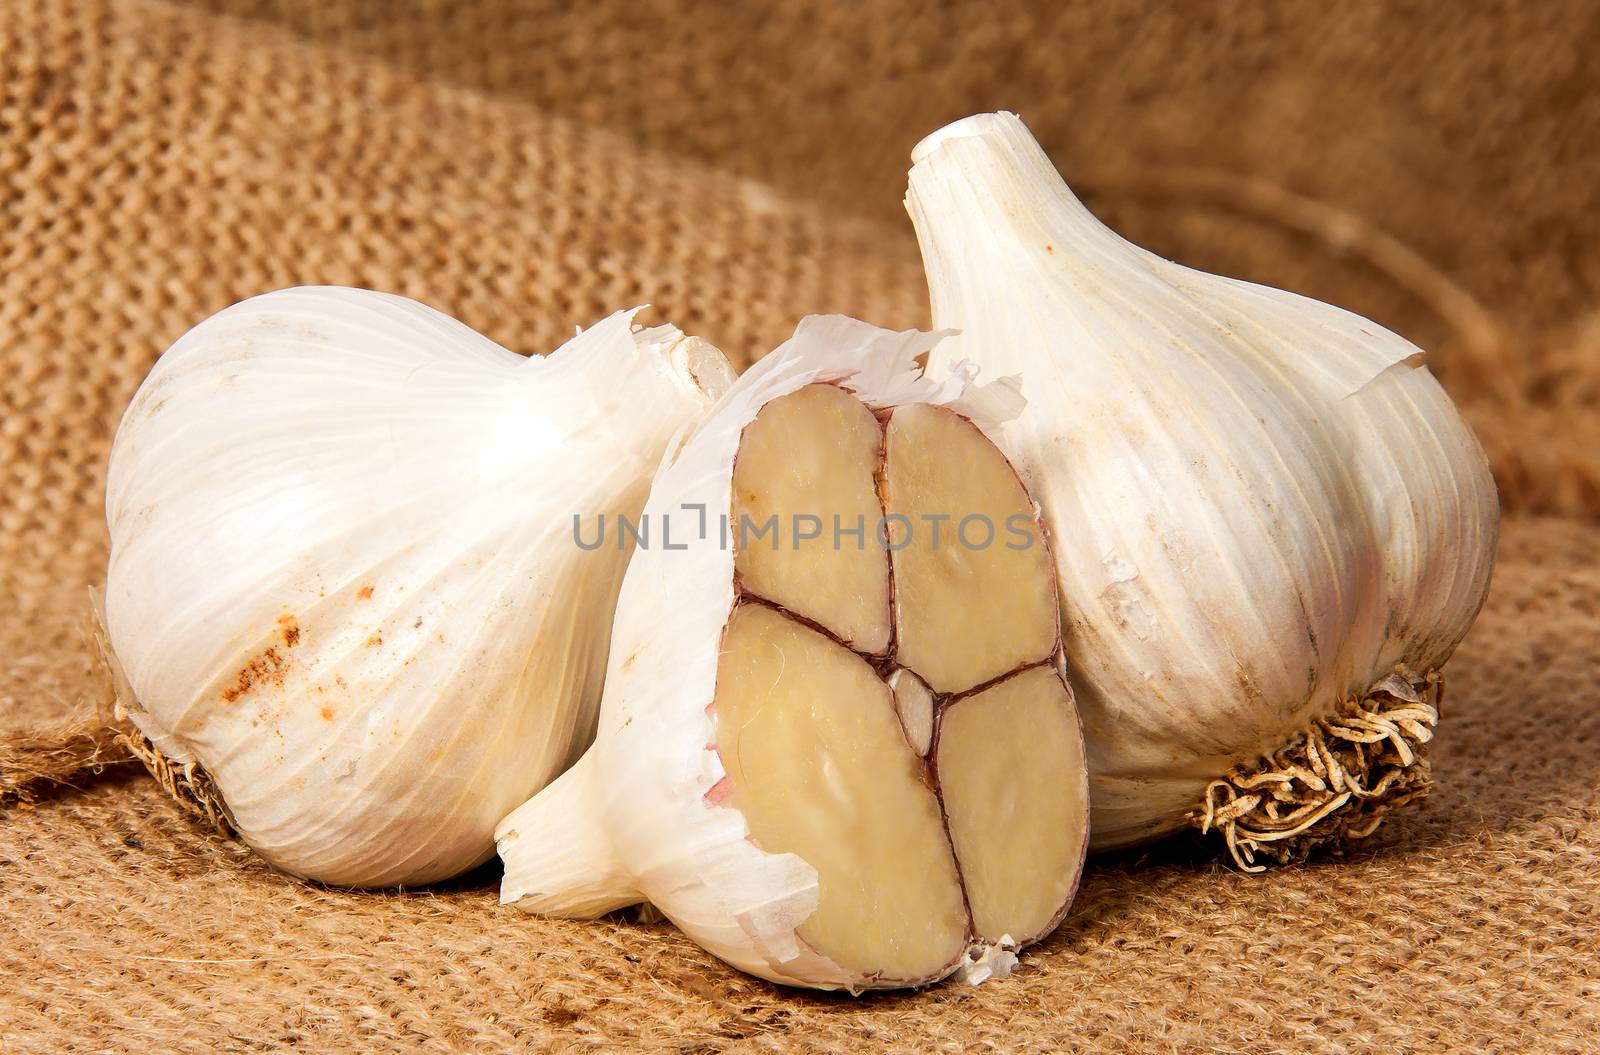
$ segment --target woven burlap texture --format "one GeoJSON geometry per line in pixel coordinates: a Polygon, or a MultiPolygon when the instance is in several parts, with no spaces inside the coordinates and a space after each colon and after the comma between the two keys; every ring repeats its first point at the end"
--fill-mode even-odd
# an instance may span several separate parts
{"type": "Polygon", "coordinates": [[[52,734],[102,701],[79,638],[84,588],[104,572],[104,458],[120,412],[155,356],[187,327],[234,300],[284,284],[335,282],[399,291],[451,312],[513,349],[542,349],[611,310],[640,302],[748,363],[811,311],[844,311],[895,327],[927,322],[919,262],[898,202],[913,139],[948,119],[999,105],[1021,110],[1095,209],[1133,238],[1188,263],[1298,289],[1361,310],[1421,341],[1489,448],[1509,513],[1490,605],[1453,662],[1428,803],[1394,819],[1350,856],[1257,877],[1226,869],[1206,842],[1092,861],[1073,913],[1008,982],[859,999],[790,993],[726,970],[664,924],[543,922],[497,906],[492,868],[431,891],[396,894],[334,892],[283,878],[179,811],[143,771],[124,765],[32,791],[0,816],[0,1051],[63,1051],[1343,1051],[1593,1052],[1600,1043],[1600,543],[1600,87],[1584,63],[1600,46],[1592,5],[1265,5],[1114,3],[930,10],[902,0],[793,10],[670,0],[596,3],[14,0],[0,22],[0,732],[52,734]]]}

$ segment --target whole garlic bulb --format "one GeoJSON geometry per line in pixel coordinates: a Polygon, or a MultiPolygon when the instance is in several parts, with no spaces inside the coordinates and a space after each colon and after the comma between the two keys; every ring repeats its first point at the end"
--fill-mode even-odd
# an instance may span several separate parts
{"type": "Polygon", "coordinates": [[[112,547],[105,600],[108,640],[132,694],[131,718],[168,762],[208,773],[241,837],[279,869],[333,884],[375,887],[424,883],[460,873],[492,855],[494,823],[570,763],[591,738],[615,597],[629,552],[620,542],[587,551],[573,542],[574,516],[637,513],[669,438],[703,414],[733,375],[716,350],[669,327],[638,331],[626,311],[607,318],[544,359],[515,355],[445,315],[405,298],[355,289],[306,287],[265,294],[228,308],[190,330],[159,359],[120,422],[111,457],[106,501],[112,547]]]}
{"type": "Polygon", "coordinates": [[[1318,842],[1370,833],[1385,809],[1426,790],[1425,745],[1437,716],[1438,671],[1470,626],[1487,592],[1497,529],[1497,496],[1484,453],[1414,346],[1368,320],[1301,296],[1186,269],[1133,246],[1097,221],[1073,195],[1014,113],[968,117],[929,137],[914,150],[907,203],[923,251],[936,325],[961,331],[934,351],[935,365],[958,357],[1026,378],[1028,405],[1003,436],[1063,543],[1056,548],[1064,631],[1091,755],[1094,849],[1136,844],[1193,823],[1222,829],[1239,864],[1254,868],[1257,854],[1291,860],[1318,842]]]}
{"type": "Polygon", "coordinates": [[[966,367],[928,379],[914,361],[939,335],[891,333],[842,317],[808,317],[789,341],[746,372],[654,480],[645,513],[653,542],[635,553],[620,593],[597,741],[579,763],[506,819],[497,835],[506,867],[501,900],[543,914],[582,919],[647,899],[709,951],[743,970],[789,985],[856,990],[927,983],[959,970],[972,982],[1008,970],[1018,949],[1051,932],[1071,903],[1087,842],[1087,787],[1082,738],[1063,675],[1053,568],[1029,498],[1008,461],[980,430],[1017,411],[1014,382],[975,386],[966,367]]]}

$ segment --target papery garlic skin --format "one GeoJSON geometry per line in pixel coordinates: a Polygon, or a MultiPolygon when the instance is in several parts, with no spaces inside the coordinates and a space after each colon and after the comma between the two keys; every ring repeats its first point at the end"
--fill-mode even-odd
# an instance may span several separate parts
{"type": "MultiPolygon", "coordinates": [[[[668,524],[687,549],[641,548],[630,564],[619,599],[597,742],[576,766],[503,821],[497,836],[506,868],[501,900],[532,912],[581,919],[647,899],[710,953],[745,971],[783,984],[849,990],[930,982],[961,967],[961,947],[927,976],[889,980],[845,966],[806,941],[799,932],[819,907],[819,873],[801,855],[762,850],[736,804],[739,788],[723,758],[718,721],[719,661],[733,648],[734,620],[753,609],[736,588],[735,546],[718,539],[718,517],[728,515],[742,438],[763,407],[810,384],[838,382],[874,409],[922,402],[951,408],[986,430],[1017,411],[1014,381],[973,386],[968,367],[924,376],[912,360],[935,344],[941,335],[888,332],[839,316],[804,319],[793,338],[749,369],[656,477],[644,514],[656,532],[668,524]],[[696,532],[696,509],[707,518],[704,536],[696,532]]],[[[1059,881],[1069,904],[1086,844],[1087,784],[1076,717],[1069,715],[1076,760],[1076,850],[1050,882],[1059,881]]],[[[930,733],[906,727],[907,753],[928,754],[930,733]]],[[[897,709],[886,684],[882,704],[891,717],[897,709]]],[[[1059,633],[1053,625],[1050,643],[1059,666],[1059,633]]],[[[823,785],[836,790],[840,784],[824,774],[823,785]]]]}
{"type": "Polygon", "coordinates": [[[123,417],[111,455],[106,505],[112,548],[105,599],[110,643],[135,697],[131,718],[164,756],[209,772],[242,838],[280,869],[335,885],[378,887],[425,883],[461,873],[492,855],[494,823],[571,762],[592,736],[614,600],[629,551],[612,544],[586,551],[573,543],[574,516],[637,514],[668,439],[702,415],[733,376],[717,351],[668,327],[636,332],[629,311],[608,317],[545,358],[520,357],[435,310],[404,298],[356,289],[305,287],[269,293],[230,307],[192,329],[160,358],[123,417]]]}
{"type": "Polygon", "coordinates": [[[933,366],[961,358],[1026,379],[1027,406],[999,440],[1018,462],[1056,535],[1064,634],[1092,761],[1093,850],[1136,844],[1182,827],[1213,781],[1272,756],[1343,699],[1359,698],[1401,666],[1419,676],[1442,666],[1471,624],[1488,591],[1499,506],[1484,452],[1412,344],[1366,319],[1305,297],[1183,268],[1126,242],[1085,210],[1015,114],[968,117],[930,136],[914,151],[907,204],[924,254],[935,324],[961,331],[933,351],[933,366]]]}

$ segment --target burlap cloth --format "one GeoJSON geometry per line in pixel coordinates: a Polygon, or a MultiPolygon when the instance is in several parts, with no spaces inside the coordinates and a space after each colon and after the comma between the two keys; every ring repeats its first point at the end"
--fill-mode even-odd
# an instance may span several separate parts
{"type": "MultiPolygon", "coordinates": [[[[33,782],[0,818],[0,1051],[567,1050],[1600,1051],[1600,200],[1600,80],[1584,65],[1600,52],[1600,17],[1591,4],[1237,5],[1130,3],[924,11],[909,0],[808,10],[674,2],[458,3],[10,0],[0,19],[0,732],[50,734],[97,702],[76,629],[84,588],[104,567],[103,463],[119,413],[153,358],[188,325],[235,300],[283,284],[334,281],[420,297],[519,350],[550,348],[576,324],[640,301],[747,362],[810,311],[847,311],[892,326],[926,322],[917,254],[900,206],[907,152],[918,136],[963,113],[1005,105],[1027,116],[1094,208],[1129,235],[1184,262],[1292,287],[1361,310],[1421,341],[1489,446],[1509,515],[1490,605],[1453,663],[1433,797],[1346,858],[1254,878],[1226,869],[1199,843],[1093,862],[1070,918],[1006,983],[864,999],[788,993],[724,969],[664,924],[544,922],[497,907],[492,867],[432,892],[388,894],[333,892],[282,878],[178,811],[142,771],[124,765],[56,787],[33,782]]],[[[7,788],[43,761],[13,736],[0,763],[7,788]]]]}

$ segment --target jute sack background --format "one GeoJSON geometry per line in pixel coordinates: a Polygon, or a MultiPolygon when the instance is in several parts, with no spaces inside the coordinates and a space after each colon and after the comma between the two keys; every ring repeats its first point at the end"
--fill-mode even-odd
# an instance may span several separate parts
{"type": "Polygon", "coordinates": [[[1600,47],[1600,10],[1581,4],[1235,6],[1125,2],[927,10],[897,1],[797,9],[665,2],[581,4],[11,0],[0,17],[0,733],[0,1051],[502,1050],[801,1051],[1594,1051],[1600,1035],[1600,667],[1600,84],[1584,64],[1600,47]],[[785,992],[727,971],[664,925],[549,923],[497,908],[493,867],[441,888],[399,895],[332,891],[282,878],[182,814],[139,769],[122,764],[53,784],[42,752],[100,702],[77,632],[85,587],[103,572],[102,468],[119,413],[154,357],[190,324],[237,299],[288,283],[341,282],[403,292],[451,312],[510,347],[536,351],[616,307],[643,302],[747,363],[812,311],[847,311],[890,326],[927,322],[916,248],[898,208],[909,146],[945,120],[998,105],[1022,111],[1094,208],[1129,236],[1184,262],[1294,288],[1365,312],[1421,342],[1489,447],[1509,513],[1490,606],[1452,664],[1432,797],[1345,858],[1254,878],[1226,870],[1202,842],[1094,861],[1069,920],[1007,983],[859,1000],[785,992]]]}

